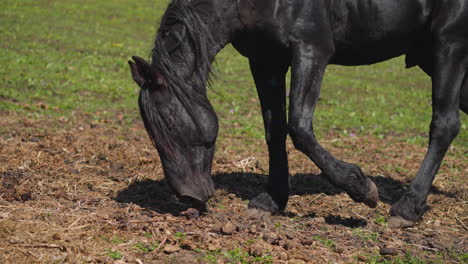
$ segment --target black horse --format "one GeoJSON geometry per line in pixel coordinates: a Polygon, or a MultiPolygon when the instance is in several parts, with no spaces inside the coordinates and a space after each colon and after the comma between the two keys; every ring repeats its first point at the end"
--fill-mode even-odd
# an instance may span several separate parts
{"type": "Polygon", "coordinates": [[[274,212],[285,208],[289,197],[288,164],[285,142],[288,133],[296,148],[306,154],[334,184],[343,189],[354,200],[375,208],[378,198],[376,186],[357,166],[337,159],[320,145],[313,133],[313,115],[325,69],[328,64],[350,65],[363,65],[376,63],[405,54],[407,67],[418,66],[432,78],[433,113],[427,154],[414,181],[400,200],[392,206],[390,224],[394,226],[407,226],[415,223],[425,211],[427,195],[447,149],[460,130],[459,109],[468,113],[468,0],[204,0],[172,0],[162,19],[151,55],[151,64],[138,57],[133,57],[134,62],[129,62],[133,78],[140,87],[139,107],[146,129],[158,152],[169,184],[179,197],[201,204],[213,195],[214,187],[210,174],[218,128],[217,117],[206,95],[206,85],[209,80],[211,64],[219,50],[229,43],[248,59],[260,99],[270,162],[267,191],[250,201],[250,207],[274,212]],[[292,71],[289,110],[286,111],[285,75],[290,66],[292,71]]]}

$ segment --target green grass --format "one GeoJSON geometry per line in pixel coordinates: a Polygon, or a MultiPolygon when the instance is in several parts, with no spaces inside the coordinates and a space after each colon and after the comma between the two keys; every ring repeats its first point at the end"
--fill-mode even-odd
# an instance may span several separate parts
{"type": "MultiPolygon", "coordinates": [[[[71,117],[77,112],[90,113],[92,119],[119,114],[126,120],[138,120],[137,98],[138,89],[131,79],[127,62],[132,55],[147,57],[152,46],[157,24],[167,4],[167,0],[149,1],[110,0],[106,1],[74,0],[55,1],[41,0],[5,0],[0,3],[0,64],[0,110],[12,111],[31,118],[45,119],[56,118],[60,116],[71,117]]],[[[315,129],[321,138],[332,132],[348,135],[375,135],[381,137],[388,135],[398,135],[409,143],[426,144],[431,113],[430,96],[430,80],[417,68],[404,71],[404,58],[400,57],[377,65],[357,67],[330,66],[327,71],[315,117],[315,129]]],[[[221,125],[220,136],[240,136],[258,138],[263,138],[263,128],[258,101],[246,58],[239,54],[229,45],[220,53],[214,66],[216,78],[209,96],[219,116],[221,125]]],[[[462,114],[462,130],[453,145],[461,147],[468,146],[467,116],[462,114]]]]}
{"type": "MultiPolygon", "coordinates": [[[[227,251],[222,251],[218,250],[214,251],[206,251],[203,260],[207,263],[219,263],[219,260],[222,259],[226,260],[230,264],[248,264],[252,263],[261,264],[270,264],[274,262],[271,256],[267,254],[262,256],[253,256],[241,248],[237,248],[227,251]]],[[[199,252],[203,252],[201,249],[199,252]]]]}
{"type": "Polygon", "coordinates": [[[380,236],[379,233],[373,232],[365,229],[359,228],[357,228],[353,230],[353,234],[361,239],[366,242],[378,242],[380,236]]]}
{"type": "Polygon", "coordinates": [[[154,251],[159,245],[159,243],[157,242],[152,242],[149,244],[145,244],[140,242],[135,244],[135,248],[136,248],[141,251],[145,253],[148,253],[154,251]]]}
{"type": "Polygon", "coordinates": [[[414,255],[410,252],[407,252],[407,253],[401,256],[391,257],[393,258],[387,259],[383,258],[382,256],[376,255],[372,256],[368,256],[368,261],[367,259],[366,263],[371,264],[424,264],[428,263],[435,264],[442,264],[445,262],[441,259],[434,259],[430,261],[426,260],[414,255]]]}
{"type": "Polygon", "coordinates": [[[330,249],[335,250],[336,246],[336,242],[332,240],[322,237],[318,235],[315,235],[313,238],[318,241],[319,241],[325,246],[330,249]]]}
{"type": "Polygon", "coordinates": [[[115,251],[110,249],[109,248],[106,254],[106,255],[115,260],[119,260],[123,258],[123,256],[119,251],[115,250],[115,251]]]}

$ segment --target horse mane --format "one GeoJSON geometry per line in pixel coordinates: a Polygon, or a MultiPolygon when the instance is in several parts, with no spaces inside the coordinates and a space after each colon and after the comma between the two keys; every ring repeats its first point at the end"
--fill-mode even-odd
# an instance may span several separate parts
{"type": "MultiPolygon", "coordinates": [[[[175,97],[181,104],[190,116],[197,128],[201,134],[201,127],[197,112],[201,110],[199,106],[208,106],[205,87],[210,84],[211,70],[211,61],[209,55],[209,49],[214,43],[206,24],[202,19],[199,11],[186,0],[172,0],[162,18],[150,56],[152,66],[158,70],[164,78],[171,96],[175,97]],[[176,34],[177,44],[168,48],[165,42],[170,37],[173,41],[175,36],[170,36],[171,31],[177,24],[182,25],[185,32],[183,40],[176,34]],[[180,56],[174,57],[173,53],[182,47],[185,40],[190,46],[192,56],[180,56]]],[[[176,124],[176,115],[168,116],[168,112],[162,113],[152,98],[151,91],[146,91],[142,89],[139,100],[140,112],[147,130],[154,144],[157,143],[164,148],[169,156],[174,153],[175,149],[187,145],[187,135],[183,135],[176,124]]]]}

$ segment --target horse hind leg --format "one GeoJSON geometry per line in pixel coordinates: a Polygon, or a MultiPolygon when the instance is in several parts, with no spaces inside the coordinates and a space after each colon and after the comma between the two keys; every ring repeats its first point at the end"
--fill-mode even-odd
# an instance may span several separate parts
{"type": "Polygon", "coordinates": [[[442,161],[449,146],[460,130],[459,108],[466,110],[466,103],[459,100],[466,100],[466,90],[468,85],[467,76],[460,61],[462,61],[454,50],[452,54],[446,54],[441,50],[438,54],[434,55],[436,58],[432,79],[433,107],[433,115],[430,128],[430,137],[428,150],[418,172],[416,177],[401,199],[393,205],[390,211],[391,217],[389,221],[389,226],[395,228],[409,226],[415,224],[420,218],[427,208],[426,201],[431,186],[440,167],[442,161]]]}

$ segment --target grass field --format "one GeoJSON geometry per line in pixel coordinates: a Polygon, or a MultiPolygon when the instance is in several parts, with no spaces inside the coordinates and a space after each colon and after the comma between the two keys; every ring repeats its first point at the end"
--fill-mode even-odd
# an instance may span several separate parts
{"type": "MultiPolygon", "coordinates": [[[[61,136],[71,134],[86,149],[85,135],[92,146],[89,151],[102,153],[98,145],[117,140],[123,146],[137,137],[136,144],[143,150],[132,149],[127,156],[119,156],[114,159],[133,169],[128,174],[140,181],[154,177],[150,169],[158,167],[157,177],[162,177],[160,166],[142,128],[137,107],[138,88],[131,79],[127,62],[132,55],[147,57],[151,49],[158,22],[168,2],[164,0],[143,1],[113,0],[104,1],[76,0],[53,1],[47,0],[1,0],[0,5],[0,113],[2,117],[0,129],[0,171],[5,189],[6,175],[31,175],[31,180],[15,183],[29,185],[34,190],[45,177],[55,177],[66,186],[77,179],[64,164],[44,166],[53,173],[48,174],[38,167],[25,166],[25,161],[33,159],[40,152],[28,153],[30,138],[38,138],[46,142],[56,137],[59,142],[69,142],[61,136]],[[88,124],[99,128],[103,134],[86,133],[88,124]],[[132,158],[138,159],[137,163],[131,163],[132,158]],[[150,152],[152,157],[142,157],[150,152]]],[[[415,173],[426,146],[431,113],[430,79],[418,68],[404,70],[404,58],[400,57],[377,65],[357,67],[330,66],[327,71],[315,119],[315,127],[320,139],[340,157],[359,163],[370,176],[390,176],[406,184],[415,173]],[[377,163],[368,166],[367,161],[377,163]]],[[[221,160],[238,161],[253,155],[261,166],[266,167],[263,125],[257,97],[246,59],[228,45],[218,56],[214,67],[215,79],[208,95],[220,119],[220,131],[217,155],[217,173],[222,175],[227,171],[266,174],[254,166],[240,169],[235,161],[222,166],[221,160]]],[[[342,254],[349,256],[342,262],[391,263],[424,263],[429,260],[438,263],[467,263],[466,246],[467,236],[461,236],[462,247],[429,250],[419,247],[421,254],[404,254],[393,258],[381,259],[372,247],[380,246],[379,237],[392,237],[375,223],[367,229],[345,227],[340,232],[347,232],[356,238],[364,249],[354,251],[338,243],[342,237],[324,237],[322,231],[315,233],[315,249],[329,251],[329,260],[341,263],[338,256],[342,254]]],[[[467,196],[466,183],[468,148],[468,116],[462,113],[462,128],[443,165],[437,187],[444,191],[454,187],[451,198],[439,200],[458,204],[459,220],[450,217],[450,210],[431,215],[444,225],[444,220],[452,218],[443,230],[466,230],[467,218],[467,196]]],[[[74,247],[60,248],[57,241],[53,243],[66,257],[56,262],[107,262],[150,258],[149,262],[157,260],[161,255],[148,256],[157,246],[139,240],[126,231],[114,231],[106,239],[96,238],[99,252],[92,252],[90,244],[86,244],[84,253],[74,247]]],[[[13,220],[30,224],[44,223],[55,232],[60,223],[55,221],[51,228],[46,217],[37,215],[26,220],[15,220],[11,213],[23,206],[32,208],[41,201],[54,200],[48,193],[48,184],[32,192],[32,200],[11,202],[0,199],[0,239],[10,239],[20,226],[8,230],[6,222],[13,220]]],[[[272,254],[261,257],[247,250],[246,244],[222,249],[215,246],[199,249],[186,249],[207,262],[223,259],[236,263],[279,261],[282,257],[272,254]]],[[[50,262],[54,247],[48,242],[40,242],[34,233],[32,243],[46,244],[50,248],[15,246],[14,242],[0,243],[0,258],[50,262]],[[7,249],[22,256],[8,255],[7,249]]],[[[78,158],[76,145],[59,145],[58,150],[71,161],[78,158]]],[[[92,153],[85,154],[99,163],[86,163],[94,167],[113,158],[109,147],[103,160],[92,153]]],[[[312,165],[292,167],[292,173],[319,173],[312,165]]],[[[414,248],[415,238],[426,234],[416,229],[407,246],[401,232],[403,247],[414,248]]],[[[293,198],[289,204],[302,214],[304,198],[293,198]]],[[[219,200],[214,207],[222,213],[227,203],[219,197],[230,193],[225,191],[216,194],[219,200]]],[[[112,200],[114,193],[95,189],[96,195],[104,199],[112,200]]],[[[132,182],[121,180],[112,188],[123,189],[132,182]]],[[[268,220],[282,224],[292,220],[285,216],[268,220]]],[[[185,238],[184,234],[176,236],[172,244],[180,245],[185,238]]],[[[321,194],[305,195],[311,205],[321,194]]],[[[298,155],[292,153],[289,158],[311,163],[298,155]]],[[[388,204],[380,208],[381,216],[387,216],[388,204]]],[[[244,206],[246,198],[236,196],[238,203],[244,206]]],[[[317,222],[319,226],[332,230],[334,226],[317,222]]],[[[121,210],[113,203],[107,210],[121,210]]],[[[370,213],[366,211],[358,213],[367,217],[370,213]]],[[[104,171],[113,167],[101,165],[104,171]]],[[[159,244],[169,243],[153,238],[159,244]]],[[[87,216],[79,214],[75,220],[87,216]]],[[[451,244],[459,243],[448,239],[451,244]]],[[[300,163],[292,161],[291,166],[300,163]]]]}

